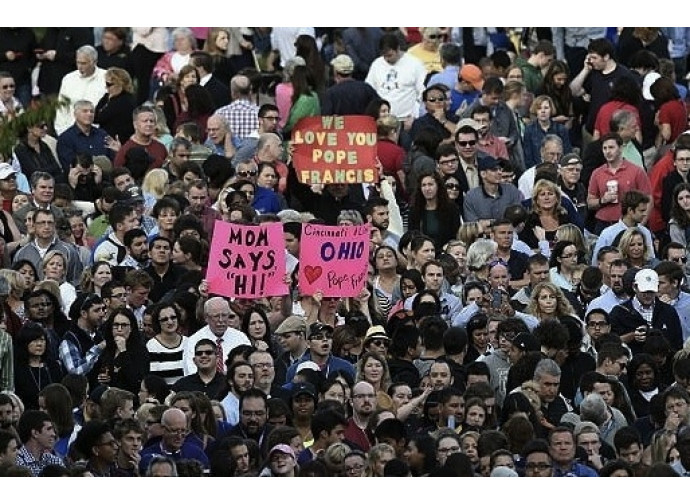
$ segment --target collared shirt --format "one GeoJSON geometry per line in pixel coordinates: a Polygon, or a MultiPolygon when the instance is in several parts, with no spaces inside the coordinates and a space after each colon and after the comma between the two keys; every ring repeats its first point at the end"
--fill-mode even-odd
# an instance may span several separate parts
{"type": "Polygon", "coordinates": [[[58,158],[63,169],[68,172],[74,160],[75,156],[79,153],[88,153],[94,156],[106,156],[113,160],[113,152],[106,147],[107,132],[97,127],[92,126],[87,134],[75,124],[71,126],[58,137],[57,148],[58,158]]]}
{"type": "Polygon", "coordinates": [[[610,288],[600,296],[591,301],[587,308],[586,313],[587,314],[596,308],[604,309],[609,314],[614,307],[623,303],[629,299],[626,295],[619,297],[610,288]]]}
{"type": "Polygon", "coordinates": [[[479,186],[479,176],[477,166],[477,159],[475,158],[474,162],[470,164],[463,159],[459,158],[460,163],[463,170],[467,179],[469,189],[475,188],[479,186]]]}
{"type": "MultiPolygon", "coordinates": [[[[184,350],[183,362],[184,364],[184,375],[186,376],[197,372],[197,368],[193,361],[194,353],[194,348],[197,342],[205,338],[215,341],[218,337],[213,333],[208,325],[207,325],[186,339],[186,344],[184,350]]],[[[249,338],[241,331],[228,327],[222,337],[223,359],[224,363],[227,358],[230,351],[240,345],[251,345],[249,338]]]]}
{"type": "Polygon", "coordinates": [[[632,305],[635,310],[644,318],[647,323],[651,325],[654,309],[654,302],[650,307],[646,307],[641,304],[636,295],[632,300],[632,305]]]}
{"type": "Polygon", "coordinates": [[[518,189],[511,184],[498,184],[498,192],[495,196],[487,193],[483,185],[470,190],[466,195],[463,206],[463,217],[466,222],[475,221],[482,219],[502,219],[506,208],[511,205],[521,204],[522,200],[522,195],[518,189]]]}
{"type": "Polygon", "coordinates": [[[597,477],[598,475],[594,470],[585,465],[575,462],[573,462],[571,466],[566,469],[563,469],[555,465],[553,475],[555,477],[597,477]]]}
{"type": "Polygon", "coordinates": [[[217,110],[215,114],[221,116],[226,122],[233,136],[240,139],[248,137],[253,131],[258,129],[259,125],[258,120],[258,113],[259,107],[246,98],[236,100],[228,105],[217,110]]]}
{"type": "Polygon", "coordinates": [[[679,317],[683,331],[683,343],[685,344],[690,338],[690,294],[680,291],[678,297],[671,300],[669,304],[674,307],[679,317]]]}
{"type": "Polygon", "coordinates": [[[49,465],[54,465],[65,466],[64,461],[58,456],[50,452],[46,452],[42,453],[38,461],[24,445],[17,451],[16,460],[16,465],[29,468],[33,476],[39,476],[44,468],[49,465]]]}

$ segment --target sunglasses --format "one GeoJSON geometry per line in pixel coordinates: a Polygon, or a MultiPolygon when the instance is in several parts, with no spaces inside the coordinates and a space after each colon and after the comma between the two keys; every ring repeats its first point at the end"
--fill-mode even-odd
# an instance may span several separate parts
{"type": "Polygon", "coordinates": [[[472,140],[468,141],[457,141],[458,145],[462,147],[473,146],[475,146],[477,142],[475,140],[472,140]]]}
{"type": "Polygon", "coordinates": [[[429,98],[428,97],[427,102],[432,103],[440,102],[444,102],[446,101],[445,97],[440,97],[438,98],[429,98]]]}
{"type": "Polygon", "coordinates": [[[431,34],[426,37],[431,40],[435,40],[441,37],[439,36],[441,35],[436,34],[431,34]]]}
{"type": "Polygon", "coordinates": [[[672,260],[675,262],[686,264],[687,262],[687,257],[683,256],[679,257],[677,257],[672,260]]]}
{"type": "Polygon", "coordinates": [[[159,319],[160,324],[161,323],[165,323],[171,321],[175,321],[177,320],[177,316],[172,316],[168,317],[164,317],[159,319]]]}
{"type": "Polygon", "coordinates": [[[16,89],[16,86],[14,84],[11,84],[7,85],[3,85],[2,88],[3,90],[12,89],[16,89]]]}
{"type": "Polygon", "coordinates": [[[238,171],[237,174],[238,176],[243,177],[253,177],[257,175],[257,171],[238,171]]]}
{"type": "Polygon", "coordinates": [[[389,345],[388,341],[381,339],[375,339],[371,341],[371,344],[375,345],[380,347],[383,346],[387,348],[389,345]]]}
{"type": "Polygon", "coordinates": [[[445,187],[450,190],[459,190],[460,188],[459,184],[449,183],[450,184],[445,184],[445,187]]]}
{"type": "Polygon", "coordinates": [[[199,351],[195,351],[195,356],[211,356],[215,355],[215,351],[213,350],[197,350],[199,351]]]}

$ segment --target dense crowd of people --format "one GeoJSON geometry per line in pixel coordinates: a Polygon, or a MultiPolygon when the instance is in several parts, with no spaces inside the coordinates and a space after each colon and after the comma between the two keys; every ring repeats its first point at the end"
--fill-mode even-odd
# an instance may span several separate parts
{"type": "Polygon", "coordinates": [[[690,476],[690,180],[690,133],[686,103],[690,28],[105,28],[0,28],[0,137],[18,124],[18,138],[0,158],[0,476],[346,476],[474,476],[497,477],[690,476]],[[216,220],[254,227],[280,222],[283,232],[288,295],[255,299],[219,296],[206,279],[212,240],[224,240],[216,220]],[[293,164],[293,137],[304,117],[367,115],[376,121],[376,182],[307,184],[293,164]],[[300,244],[303,225],[370,226],[368,285],[356,297],[304,293],[299,284],[300,244]]]}

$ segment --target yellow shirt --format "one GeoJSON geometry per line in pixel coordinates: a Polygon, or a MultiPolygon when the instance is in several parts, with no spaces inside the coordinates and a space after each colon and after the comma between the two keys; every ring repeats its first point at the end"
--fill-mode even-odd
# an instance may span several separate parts
{"type": "Polygon", "coordinates": [[[427,72],[427,73],[436,72],[441,72],[443,69],[439,52],[437,51],[429,51],[423,48],[423,43],[419,43],[408,49],[407,53],[415,57],[423,63],[427,72]]]}

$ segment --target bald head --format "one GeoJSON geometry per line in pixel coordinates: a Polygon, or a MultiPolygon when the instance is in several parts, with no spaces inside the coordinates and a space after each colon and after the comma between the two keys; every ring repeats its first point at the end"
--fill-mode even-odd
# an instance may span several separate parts
{"type": "Polygon", "coordinates": [[[187,423],[187,418],[185,414],[181,409],[177,408],[169,408],[162,414],[161,419],[161,425],[172,428],[177,428],[180,424],[184,427],[187,423]]]}
{"type": "Polygon", "coordinates": [[[235,75],[231,80],[230,84],[231,90],[231,94],[234,99],[241,98],[245,98],[249,96],[251,92],[251,83],[248,77],[241,75],[235,75]]]}

